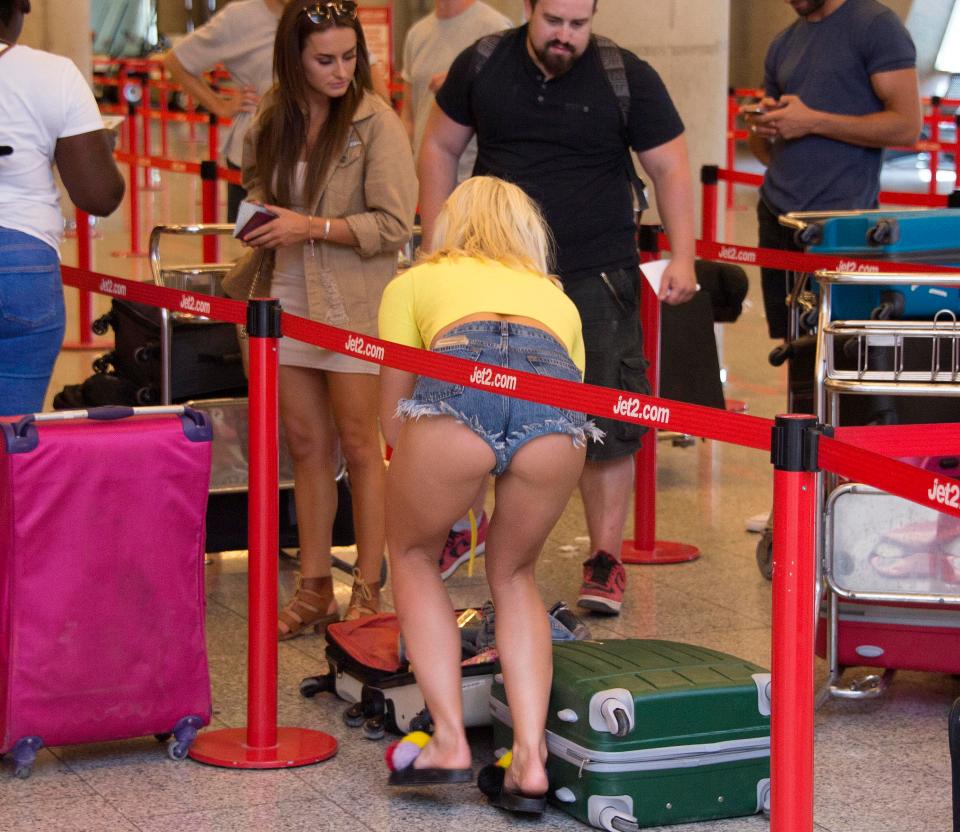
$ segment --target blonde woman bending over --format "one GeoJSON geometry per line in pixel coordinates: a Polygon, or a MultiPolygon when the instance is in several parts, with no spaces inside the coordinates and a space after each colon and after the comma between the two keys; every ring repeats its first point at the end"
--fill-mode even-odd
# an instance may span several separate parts
{"type": "Polygon", "coordinates": [[[381,382],[381,425],[394,451],[387,479],[387,537],[392,566],[394,598],[407,650],[436,728],[432,739],[408,766],[395,759],[390,781],[394,785],[424,785],[470,780],[471,755],[463,727],[460,668],[461,650],[453,609],[436,567],[436,557],[453,522],[466,512],[484,477],[494,474],[496,504],[487,535],[486,573],[497,612],[497,641],[514,729],[513,761],[488,793],[494,804],[515,812],[542,813],[547,788],[545,722],[553,668],[548,618],[535,583],[535,566],[542,547],[578,481],[584,461],[586,436],[599,432],[583,414],[497,394],[517,370],[575,382],[582,379],[584,352],[578,310],[547,271],[549,236],[537,207],[518,187],[492,177],[475,177],[464,182],[449,196],[435,227],[433,254],[388,285],[380,309],[380,334],[386,339],[498,367],[490,378],[490,392],[383,368],[381,382]]]}

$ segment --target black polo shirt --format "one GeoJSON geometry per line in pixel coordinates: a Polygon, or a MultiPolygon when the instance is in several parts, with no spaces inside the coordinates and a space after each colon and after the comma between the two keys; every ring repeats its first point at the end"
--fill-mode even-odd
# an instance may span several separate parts
{"type": "Polygon", "coordinates": [[[600,267],[632,267],[637,261],[631,190],[627,171],[626,144],[640,153],[672,140],[683,132],[683,124],[656,70],[626,50],[621,50],[632,99],[626,136],[617,98],[606,76],[597,47],[592,43],[566,74],[546,81],[526,50],[526,25],[507,34],[477,74],[472,69],[476,48],[471,46],[456,58],[437,97],[437,103],[450,119],[475,129],[478,140],[478,155],[473,174],[495,175],[519,185],[540,204],[558,245],[557,271],[562,274],[600,267]]]}

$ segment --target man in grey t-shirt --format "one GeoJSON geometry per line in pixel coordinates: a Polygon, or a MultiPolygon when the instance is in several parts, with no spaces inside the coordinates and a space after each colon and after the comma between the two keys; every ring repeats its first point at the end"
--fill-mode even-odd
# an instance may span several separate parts
{"type": "MultiPolygon", "coordinates": [[[[261,97],[271,88],[273,81],[273,51],[278,21],[288,0],[235,0],[215,14],[207,23],[184,38],[164,55],[164,65],[175,82],[211,113],[222,119],[233,119],[222,141],[222,150],[230,167],[239,168],[241,162],[243,139],[261,97]],[[224,96],[212,89],[203,78],[203,73],[222,62],[239,89],[236,95],[224,96]]],[[[241,187],[231,183],[228,187],[228,221],[235,221],[238,203],[246,195],[241,187]]]]}
{"type": "MultiPolygon", "coordinates": [[[[510,19],[479,0],[436,0],[435,10],[415,23],[408,32],[404,42],[402,76],[404,81],[402,119],[412,141],[415,157],[419,152],[420,144],[435,97],[435,92],[440,88],[451,64],[458,54],[481,37],[513,27],[510,19]]],[[[476,145],[474,141],[460,160],[458,182],[471,175],[476,153],[476,145]]]]}
{"type": "MultiPolygon", "coordinates": [[[[748,107],[742,108],[751,130],[750,148],[767,167],[758,205],[759,242],[762,247],[796,250],[791,233],[779,225],[778,216],[792,211],[866,209],[877,207],[883,147],[914,144],[922,126],[914,45],[904,26],[892,11],[875,0],[788,0],[800,18],[775,38],[768,50],[765,63],[763,114],[751,114],[748,107]]],[[[787,330],[787,273],[765,268],[762,275],[764,302],[770,338],[784,338],[787,330]]]]}

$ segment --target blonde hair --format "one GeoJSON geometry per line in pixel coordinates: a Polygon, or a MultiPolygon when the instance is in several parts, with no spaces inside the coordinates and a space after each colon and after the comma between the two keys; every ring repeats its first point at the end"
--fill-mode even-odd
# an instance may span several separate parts
{"type": "Polygon", "coordinates": [[[553,247],[551,234],[537,205],[519,187],[496,177],[478,176],[465,180],[450,194],[436,220],[432,241],[433,252],[423,262],[430,262],[445,258],[461,256],[497,261],[507,265],[535,271],[547,276],[553,247]]]}

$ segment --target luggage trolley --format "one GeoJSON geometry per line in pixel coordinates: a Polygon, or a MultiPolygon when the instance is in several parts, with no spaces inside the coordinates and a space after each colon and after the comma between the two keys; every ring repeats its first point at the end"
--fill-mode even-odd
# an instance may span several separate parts
{"type": "MultiPolygon", "coordinates": [[[[808,253],[837,255],[890,261],[892,269],[896,260],[960,266],[960,210],[907,209],[893,210],[878,209],[861,211],[811,211],[790,213],[780,217],[780,224],[793,230],[795,242],[808,253]]],[[[900,280],[849,283],[833,290],[830,319],[887,321],[913,319],[930,320],[945,307],[960,316],[960,289],[938,283],[929,285],[900,274],[900,280]]],[[[789,300],[788,336],[785,343],[773,349],[769,360],[775,367],[789,361],[788,409],[792,412],[815,412],[815,363],[820,288],[809,273],[793,272],[789,300]]],[[[947,411],[937,420],[917,411],[917,401],[895,400],[890,390],[882,390],[871,400],[861,399],[844,415],[847,424],[874,424],[901,421],[949,421],[953,418],[947,411]]],[[[772,562],[772,526],[768,523],[755,550],[760,572],[769,579],[772,562]]],[[[854,340],[834,356],[837,368],[858,369],[854,340]]],[[[893,354],[874,350],[869,354],[870,370],[893,371],[893,354]]],[[[906,364],[924,367],[924,359],[915,355],[917,343],[908,344],[906,364]]]]}
{"type": "MultiPolygon", "coordinates": [[[[817,651],[827,659],[829,675],[818,699],[876,697],[886,689],[897,669],[960,673],[960,521],[860,483],[837,483],[834,476],[820,475],[820,495],[826,494],[823,522],[817,534],[822,596],[817,651]],[[885,668],[882,675],[871,674],[844,688],[839,683],[844,667],[860,665],[885,668]]],[[[958,274],[817,272],[820,289],[815,376],[815,412],[821,423],[839,424],[842,395],[937,398],[945,402],[960,396],[960,321],[956,310],[946,306],[929,320],[837,320],[833,302],[837,287],[920,294],[949,300],[960,279],[958,274]]],[[[907,460],[943,475],[945,483],[960,476],[960,461],[955,456],[907,460]]],[[[951,404],[956,419],[960,420],[960,401],[951,404]]]]}
{"type": "MultiPolygon", "coordinates": [[[[207,552],[245,549],[248,476],[248,406],[246,397],[217,397],[191,400],[188,404],[209,414],[213,430],[210,500],[207,517],[207,552]]],[[[152,230],[149,243],[149,260],[154,283],[164,287],[225,298],[221,282],[233,264],[164,265],[161,253],[162,240],[176,236],[233,235],[234,224],[193,224],[189,225],[160,225],[152,230]]],[[[161,309],[159,347],[161,398],[167,404],[175,390],[176,342],[174,335],[175,325],[182,320],[201,327],[235,329],[234,325],[212,320],[194,313],[161,309]]],[[[279,449],[280,547],[294,550],[299,544],[293,493],[294,483],[293,464],[280,425],[279,449]]],[[[333,545],[348,546],[355,542],[352,520],[352,504],[345,464],[341,463],[337,476],[339,504],[333,532],[333,545]]],[[[353,564],[335,555],[333,565],[351,575],[353,564]]],[[[243,373],[238,342],[235,364],[230,371],[243,373]]],[[[387,577],[383,570],[381,582],[387,577]]]]}

